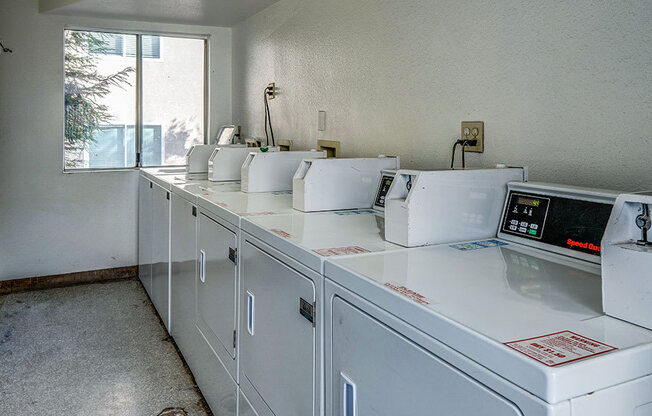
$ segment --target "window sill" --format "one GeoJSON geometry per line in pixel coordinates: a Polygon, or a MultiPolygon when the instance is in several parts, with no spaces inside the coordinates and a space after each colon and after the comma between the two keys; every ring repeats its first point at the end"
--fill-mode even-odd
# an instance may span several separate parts
{"type": "Polygon", "coordinates": [[[140,169],[161,168],[178,168],[186,166],[184,165],[161,165],[157,166],[134,167],[120,168],[98,168],[76,169],[63,169],[61,173],[65,174],[93,173],[121,172],[140,171],[140,169]]]}

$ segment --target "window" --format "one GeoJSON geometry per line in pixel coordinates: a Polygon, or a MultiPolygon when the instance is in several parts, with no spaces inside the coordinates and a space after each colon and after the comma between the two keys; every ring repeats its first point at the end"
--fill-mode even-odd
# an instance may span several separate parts
{"type": "Polygon", "coordinates": [[[127,168],[143,166],[180,165],[185,163],[185,154],[192,145],[204,142],[205,78],[205,40],[182,37],[65,30],[65,68],[64,103],[65,111],[64,166],[66,170],[85,169],[127,168]],[[141,57],[137,56],[137,44],[141,42],[141,57]]]}

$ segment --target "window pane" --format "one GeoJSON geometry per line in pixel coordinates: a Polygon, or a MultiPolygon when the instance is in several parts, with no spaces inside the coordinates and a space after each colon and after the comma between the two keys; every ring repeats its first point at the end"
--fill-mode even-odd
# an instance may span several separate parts
{"type": "MultiPolygon", "coordinates": [[[[185,154],[192,144],[204,143],[204,39],[161,37],[152,37],[149,48],[151,55],[158,48],[160,59],[143,59],[143,121],[146,126],[160,126],[158,131],[153,128],[150,134],[144,128],[143,141],[143,166],[164,165],[181,165],[185,163],[185,154]]],[[[145,37],[143,37],[143,51],[146,51],[145,37]]]]}
{"type": "MultiPolygon", "coordinates": [[[[142,41],[143,59],[160,59],[160,37],[152,35],[142,35],[142,41]]],[[[126,48],[125,52],[126,56],[136,56],[136,40],[135,39],[131,40],[128,40],[126,44],[126,48]]]]}
{"type": "Polygon", "coordinates": [[[125,151],[125,130],[123,126],[111,126],[99,129],[95,135],[96,140],[91,143],[89,149],[89,168],[107,168],[124,167],[125,151]]]}
{"type": "Polygon", "coordinates": [[[135,166],[135,147],[126,142],[125,125],[135,125],[135,102],[136,98],[135,79],[136,58],[122,56],[123,40],[135,40],[135,35],[108,34],[97,32],[65,30],[65,91],[64,95],[65,117],[65,165],[66,169],[129,167],[135,166]]]}

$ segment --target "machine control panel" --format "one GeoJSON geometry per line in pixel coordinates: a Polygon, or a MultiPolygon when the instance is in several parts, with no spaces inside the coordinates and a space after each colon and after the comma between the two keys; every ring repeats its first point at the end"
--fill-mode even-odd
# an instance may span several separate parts
{"type": "Polygon", "coordinates": [[[503,231],[509,233],[531,238],[539,239],[543,236],[545,222],[550,203],[550,198],[546,197],[541,197],[516,193],[511,193],[509,197],[508,208],[505,215],[505,221],[503,224],[503,231]]]}
{"type": "Polygon", "coordinates": [[[521,192],[512,190],[508,196],[501,226],[501,232],[534,241],[593,255],[600,256],[600,245],[613,205],[609,203],[602,203],[550,195],[521,192]]]}
{"type": "Polygon", "coordinates": [[[376,207],[385,208],[385,200],[394,179],[394,175],[383,174],[380,182],[377,194],[375,199],[374,206],[376,207]]]}

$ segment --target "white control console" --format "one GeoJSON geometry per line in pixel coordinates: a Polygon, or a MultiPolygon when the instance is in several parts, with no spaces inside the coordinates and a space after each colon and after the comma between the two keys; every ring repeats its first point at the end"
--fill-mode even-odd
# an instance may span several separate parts
{"type": "Polygon", "coordinates": [[[312,158],[326,158],[326,151],[297,151],[264,153],[260,152],[250,152],[247,156],[241,168],[241,190],[244,192],[264,192],[287,191],[292,190],[292,179],[298,167],[303,159],[312,158]]]}
{"type": "Polygon", "coordinates": [[[186,177],[193,179],[206,179],[208,170],[208,161],[212,153],[218,146],[215,144],[207,145],[201,144],[203,145],[193,145],[186,154],[186,177]]]}
{"type": "Polygon", "coordinates": [[[293,208],[304,212],[308,212],[372,207],[383,169],[399,169],[400,162],[398,157],[390,157],[380,156],[375,158],[310,159],[306,159],[302,161],[293,178],[293,208]]]}
{"type": "Polygon", "coordinates": [[[639,194],[622,194],[617,198],[602,241],[602,292],[604,312],[609,315],[652,329],[652,233],[650,232],[652,207],[652,193],[643,193],[639,194]]]}
{"type": "Polygon", "coordinates": [[[385,235],[387,241],[407,247],[411,247],[477,239],[489,238],[496,235],[506,194],[508,181],[527,181],[527,168],[504,168],[458,170],[424,171],[399,170],[386,198],[385,204],[385,235]]]}
{"type": "MultiPolygon", "coordinates": [[[[241,177],[241,167],[248,154],[252,152],[262,152],[261,148],[247,147],[244,145],[228,145],[226,146],[221,146],[213,150],[208,162],[208,179],[211,181],[238,181],[241,177]]],[[[279,147],[270,147],[265,151],[270,152],[279,151],[279,147]]]]}

